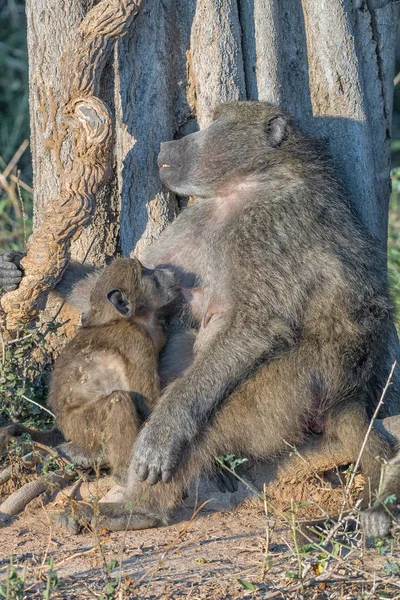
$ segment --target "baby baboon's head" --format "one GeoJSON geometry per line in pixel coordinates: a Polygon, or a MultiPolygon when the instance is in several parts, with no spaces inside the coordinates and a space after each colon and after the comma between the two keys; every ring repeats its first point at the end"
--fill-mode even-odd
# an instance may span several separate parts
{"type": "Polygon", "coordinates": [[[131,319],[138,316],[147,316],[173,301],[178,294],[178,290],[173,272],[167,269],[158,269],[152,270],[145,268],[136,257],[127,259],[116,259],[108,266],[104,270],[97,281],[90,297],[90,313],[84,316],[83,321],[84,326],[101,325],[121,319],[131,319]]]}

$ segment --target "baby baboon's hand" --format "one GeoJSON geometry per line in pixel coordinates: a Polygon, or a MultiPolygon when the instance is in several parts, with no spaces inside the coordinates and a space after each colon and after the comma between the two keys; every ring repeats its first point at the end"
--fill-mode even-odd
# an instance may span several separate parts
{"type": "Polygon", "coordinates": [[[139,435],[135,446],[134,459],[135,470],[140,481],[144,481],[147,479],[149,484],[153,485],[159,481],[168,482],[171,478],[179,463],[183,444],[183,440],[177,423],[172,426],[166,418],[161,424],[159,419],[154,419],[150,418],[148,425],[143,428],[139,435]]]}

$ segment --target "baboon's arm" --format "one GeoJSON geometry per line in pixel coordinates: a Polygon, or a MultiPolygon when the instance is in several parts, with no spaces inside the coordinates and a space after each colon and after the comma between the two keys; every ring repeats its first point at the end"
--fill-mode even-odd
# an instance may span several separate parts
{"type": "Polygon", "coordinates": [[[161,479],[165,482],[169,480],[182,460],[182,454],[207,423],[211,415],[225,397],[263,361],[272,359],[278,352],[295,344],[295,332],[283,319],[275,317],[267,322],[266,327],[254,329],[250,327],[245,328],[242,323],[221,331],[206,349],[199,354],[184,375],[168,387],[150,418],[148,424],[140,433],[133,458],[137,474],[141,480],[147,479],[151,485],[161,479]]]}

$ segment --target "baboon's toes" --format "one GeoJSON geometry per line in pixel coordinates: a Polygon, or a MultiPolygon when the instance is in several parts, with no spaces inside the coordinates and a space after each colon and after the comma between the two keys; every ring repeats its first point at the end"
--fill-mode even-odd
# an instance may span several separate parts
{"type": "Polygon", "coordinates": [[[77,520],[74,519],[71,514],[69,514],[65,511],[55,515],[54,520],[55,525],[65,530],[72,535],[76,535],[80,533],[81,527],[77,520]]]}
{"type": "Polygon", "coordinates": [[[90,529],[90,526],[93,515],[93,511],[91,507],[86,505],[75,505],[71,507],[68,507],[61,512],[54,515],[54,523],[59,527],[65,530],[72,535],[77,535],[84,529],[90,529]]]}

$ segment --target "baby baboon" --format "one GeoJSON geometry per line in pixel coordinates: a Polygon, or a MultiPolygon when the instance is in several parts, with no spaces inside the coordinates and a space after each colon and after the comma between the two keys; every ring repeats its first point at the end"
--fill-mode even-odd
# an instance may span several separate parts
{"type": "Polygon", "coordinates": [[[373,507],[361,512],[361,523],[366,536],[371,538],[384,537],[388,536],[392,523],[396,520],[400,524],[400,448],[395,457],[384,466],[382,470],[382,480],[380,492],[373,507]]]}
{"type": "MultiPolygon", "coordinates": [[[[160,392],[157,368],[158,355],[165,341],[163,328],[157,317],[157,311],[172,301],[177,293],[174,274],[170,271],[161,269],[153,271],[144,268],[137,259],[118,259],[75,289],[73,302],[79,305],[79,296],[85,295],[87,289],[91,290],[89,311],[81,317],[83,324],[71,342],[65,347],[56,361],[49,394],[49,403],[56,416],[57,427],[69,443],[67,450],[68,456],[79,464],[99,462],[108,464],[116,477],[125,478],[132,448],[140,427],[158,400],[160,392]]],[[[40,433],[27,430],[37,439],[40,433]]],[[[15,434],[15,428],[20,426],[13,425],[9,433],[15,434]]]]}
{"type": "MultiPolygon", "coordinates": [[[[192,361],[182,376],[167,386],[136,441],[129,471],[126,497],[135,505],[130,513],[123,504],[100,504],[104,522],[109,529],[150,527],[165,519],[169,509],[181,498],[184,483],[212,465],[215,456],[230,452],[256,458],[269,458],[284,451],[287,443],[298,444],[308,432],[323,434],[319,451],[328,450],[355,460],[367,430],[368,420],[386,377],[386,355],[392,315],[386,280],[385,255],[361,225],[319,144],[300,132],[281,108],[262,102],[234,102],[217,107],[214,121],[208,128],[178,140],[162,144],[158,160],[161,180],[176,193],[198,197],[163,233],[142,258],[147,267],[172,267],[182,287],[198,284],[204,289],[200,323],[192,361]]],[[[371,477],[371,488],[376,488],[380,470],[374,456],[389,454],[388,446],[377,432],[372,432],[360,466],[371,477]]],[[[0,280],[5,285],[17,277],[19,270],[12,266],[0,280]]]]}

